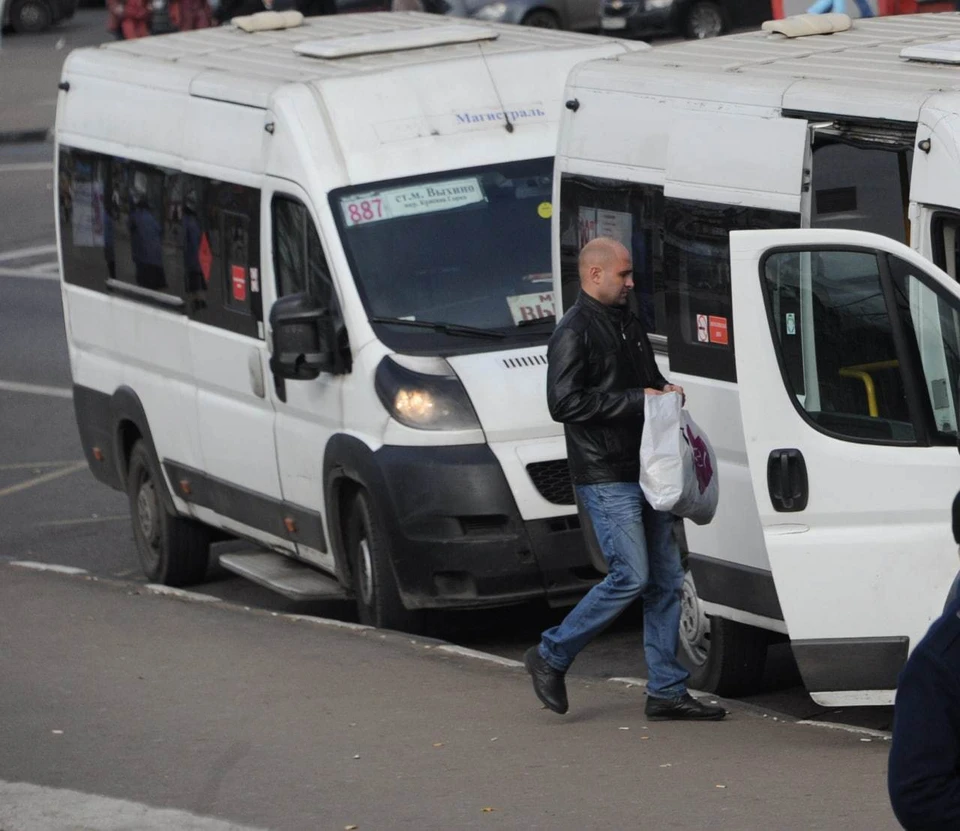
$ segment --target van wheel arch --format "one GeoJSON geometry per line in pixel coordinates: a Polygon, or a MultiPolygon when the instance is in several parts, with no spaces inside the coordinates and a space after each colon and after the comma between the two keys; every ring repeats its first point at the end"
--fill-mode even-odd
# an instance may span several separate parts
{"type": "Polygon", "coordinates": [[[539,7],[531,10],[526,13],[521,21],[521,25],[543,28],[560,30],[564,28],[563,22],[555,11],[545,7],[539,7]]]}

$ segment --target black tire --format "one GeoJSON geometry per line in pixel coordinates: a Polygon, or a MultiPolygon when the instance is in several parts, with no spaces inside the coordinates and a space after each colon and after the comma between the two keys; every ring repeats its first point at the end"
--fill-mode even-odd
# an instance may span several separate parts
{"type": "Polygon", "coordinates": [[[530,26],[540,28],[554,29],[558,30],[562,28],[561,23],[557,15],[552,11],[545,9],[537,9],[528,13],[522,20],[522,25],[530,26]]]}
{"type": "Polygon", "coordinates": [[[185,586],[203,581],[207,571],[212,531],[201,523],[167,512],[159,489],[166,487],[143,440],[138,440],[132,449],[128,467],[127,490],[136,547],[142,568],[149,581],[170,586],[185,586]]]}
{"type": "Polygon", "coordinates": [[[759,688],[765,666],[769,636],[764,630],[732,621],[707,615],[703,612],[692,578],[688,572],[684,583],[678,659],[690,673],[689,686],[694,689],[712,692],[718,695],[732,697],[751,694],[759,688]]]}
{"type": "Polygon", "coordinates": [[[684,34],[689,39],[704,39],[719,36],[726,30],[726,24],[722,9],[715,3],[708,0],[697,0],[688,8],[684,21],[684,34]]]}
{"type": "Polygon", "coordinates": [[[346,542],[352,576],[352,582],[361,623],[381,628],[410,632],[420,631],[423,624],[423,612],[407,610],[404,606],[400,597],[393,569],[387,536],[378,520],[370,496],[361,489],[355,496],[350,508],[346,529],[346,542]]]}
{"type": "Polygon", "coordinates": [[[8,0],[14,3],[10,15],[10,22],[16,32],[24,34],[41,32],[52,26],[53,18],[51,7],[43,0],[8,0]]]}

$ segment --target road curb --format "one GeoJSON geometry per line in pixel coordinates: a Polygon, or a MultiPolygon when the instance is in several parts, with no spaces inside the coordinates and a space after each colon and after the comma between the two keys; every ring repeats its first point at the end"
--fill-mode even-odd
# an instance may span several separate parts
{"type": "MultiPolygon", "coordinates": [[[[175,601],[207,603],[228,611],[284,620],[292,624],[305,624],[339,630],[363,638],[373,638],[399,646],[413,647],[422,654],[437,654],[497,666],[510,672],[524,671],[522,662],[491,653],[460,646],[443,640],[421,635],[416,635],[323,617],[262,609],[224,600],[208,595],[151,584],[145,584],[120,578],[94,575],[83,569],[29,561],[16,561],[0,556],[0,565],[56,574],[66,579],[82,579],[175,601]]],[[[697,696],[722,705],[730,712],[783,724],[836,730],[881,741],[891,739],[886,731],[812,719],[800,719],[748,702],[723,697],[697,690],[690,691],[697,696]]],[[[568,678],[589,685],[598,682],[618,686],[627,691],[635,690],[645,696],[647,680],[634,677],[605,677],[572,676],[568,678]]]]}
{"type": "Polygon", "coordinates": [[[7,131],[0,131],[0,145],[7,144],[18,144],[39,143],[51,141],[53,136],[53,132],[52,128],[38,128],[34,129],[30,129],[7,131]]]}

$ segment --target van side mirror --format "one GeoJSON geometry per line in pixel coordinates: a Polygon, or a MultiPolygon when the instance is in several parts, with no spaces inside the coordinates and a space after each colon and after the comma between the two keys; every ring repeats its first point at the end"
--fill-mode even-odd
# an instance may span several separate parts
{"type": "Polygon", "coordinates": [[[273,338],[273,352],[270,361],[271,371],[278,377],[293,380],[311,380],[317,378],[322,371],[333,372],[335,364],[335,341],[332,322],[329,312],[321,308],[316,299],[305,293],[297,293],[280,298],[272,306],[269,319],[273,338]]]}

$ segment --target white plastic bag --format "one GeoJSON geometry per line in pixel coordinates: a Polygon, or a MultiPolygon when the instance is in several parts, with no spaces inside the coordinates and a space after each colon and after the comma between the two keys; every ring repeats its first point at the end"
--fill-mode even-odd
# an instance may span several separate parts
{"type": "Polygon", "coordinates": [[[662,395],[647,395],[645,401],[645,420],[640,447],[640,485],[649,504],[657,510],[667,511],[690,520],[699,525],[708,524],[715,516],[719,495],[718,473],[715,455],[707,437],[683,408],[680,393],[667,393],[662,395]]]}

